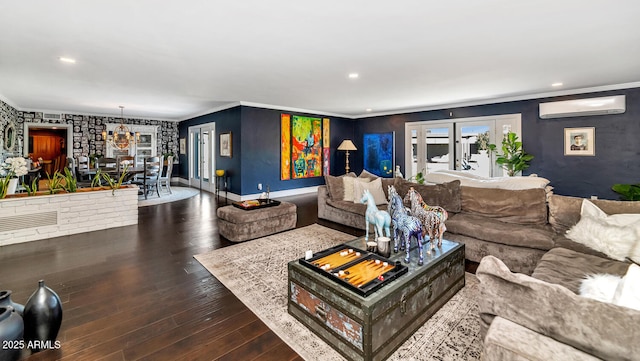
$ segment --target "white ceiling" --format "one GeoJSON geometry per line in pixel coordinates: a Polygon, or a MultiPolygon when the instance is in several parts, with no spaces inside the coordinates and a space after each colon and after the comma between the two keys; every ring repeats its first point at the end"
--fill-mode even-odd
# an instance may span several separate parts
{"type": "Polygon", "coordinates": [[[502,0],[414,0],[392,1],[370,0],[325,0],[321,1],[269,0],[215,1],[123,0],[0,0],[0,99],[21,110],[41,110],[118,116],[120,104],[125,106],[125,116],[157,119],[182,120],[231,104],[261,104],[352,117],[479,103],[583,91],[587,88],[640,86],[640,71],[640,0],[548,0],[526,1],[502,0]],[[60,56],[75,58],[75,65],[59,62],[60,56]],[[348,79],[350,72],[360,73],[358,79],[348,79]],[[564,82],[563,87],[551,88],[553,82],[564,82]]]}

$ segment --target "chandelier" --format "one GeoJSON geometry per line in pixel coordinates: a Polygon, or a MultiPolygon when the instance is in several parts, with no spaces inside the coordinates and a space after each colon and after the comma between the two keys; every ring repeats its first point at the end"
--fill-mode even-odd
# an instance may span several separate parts
{"type": "Polygon", "coordinates": [[[120,124],[112,131],[107,132],[106,130],[102,130],[102,136],[105,141],[111,146],[116,149],[125,150],[129,148],[131,144],[135,144],[139,140],[140,136],[139,132],[134,133],[129,130],[123,123],[123,112],[124,106],[118,106],[121,110],[121,115],[120,124]]]}

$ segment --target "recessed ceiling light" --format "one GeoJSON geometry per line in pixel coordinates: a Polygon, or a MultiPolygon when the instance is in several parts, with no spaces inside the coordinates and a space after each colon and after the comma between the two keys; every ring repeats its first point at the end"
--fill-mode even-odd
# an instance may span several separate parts
{"type": "Polygon", "coordinates": [[[554,82],[556,83],[552,83],[551,86],[554,87],[558,87],[563,85],[563,83],[561,82],[554,82]]]}
{"type": "Polygon", "coordinates": [[[349,73],[348,76],[350,79],[355,79],[359,77],[359,74],[357,73],[349,73]]]}
{"type": "Polygon", "coordinates": [[[371,108],[367,108],[366,111],[366,112],[370,112],[373,110],[371,108]]]}
{"type": "Polygon", "coordinates": [[[64,57],[59,57],[59,60],[62,62],[74,64],[76,63],[76,60],[72,58],[64,57]]]}

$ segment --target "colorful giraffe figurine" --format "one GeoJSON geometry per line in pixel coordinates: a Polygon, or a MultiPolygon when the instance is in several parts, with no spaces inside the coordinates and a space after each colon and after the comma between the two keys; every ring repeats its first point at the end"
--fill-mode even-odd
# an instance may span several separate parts
{"type": "Polygon", "coordinates": [[[419,192],[417,192],[412,186],[407,193],[404,200],[410,203],[411,214],[420,219],[423,225],[423,234],[428,234],[431,246],[427,253],[430,254],[430,250],[435,250],[435,240],[437,239],[437,246],[441,248],[443,235],[446,230],[445,222],[448,218],[448,212],[443,208],[439,206],[428,206],[423,200],[419,192]]]}

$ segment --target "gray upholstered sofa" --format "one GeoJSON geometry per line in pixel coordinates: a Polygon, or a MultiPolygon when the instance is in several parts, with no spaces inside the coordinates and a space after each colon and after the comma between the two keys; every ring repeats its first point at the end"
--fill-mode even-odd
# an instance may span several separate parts
{"type": "MultiPolygon", "coordinates": [[[[460,180],[437,184],[421,185],[399,178],[382,178],[384,193],[389,185],[394,185],[403,198],[411,186],[420,193],[427,204],[441,206],[449,212],[449,218],[446,223],[447,231],[444,238],[465,243],[466,258],[478,263],[485,255],[493,255],[498,257],[514,271],[531,274],[539,259],[554,246],[555,232],[548,223],[547,194],[544,188],[516,189],[505,189],[462,186],[460,180]]],[[[318,187],[318,217],[324,219],[361,229],[365,228],[364,214],[366,209],[364,205],[342,200],[342,178],[326,176],[326,185],[318,187]]],[[[359,176],[373,179],[373,175],[365,173],[359,176]]],[[[379,209],[386,209],[386,204],[380,204],[379,209]]],[[[347,176],[356,177],[352,174],[347,176]]]]}
{"type": "MultiPolygon", "coordinates": [[[[613,260],[605,255],[566,238],[563,234],[580,220],[581,198],[552,195],[549,199],[549,221],[555,232],[555,247],[544,254],[531,276],[512,272],[499,258],[488,256],[481,261],[476,273],[481,282],[481,292],[479,303],[482,331],[485,335],[483,360],[640,360],[640,311],[579,296],[579,287],[585,276],[593,274],[610,274],[623,276],[631,263],[613,260]]],[[[609,215],[623,213],[640,213],[640,202],[627,202],[603,200],[597,200],[592,202],[609,215]]]]}

